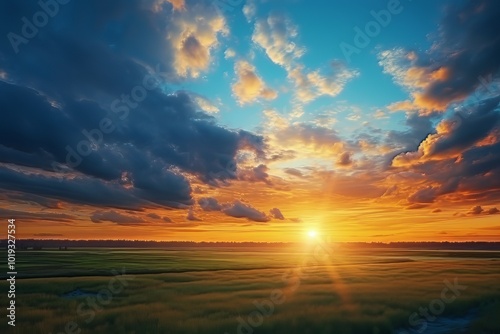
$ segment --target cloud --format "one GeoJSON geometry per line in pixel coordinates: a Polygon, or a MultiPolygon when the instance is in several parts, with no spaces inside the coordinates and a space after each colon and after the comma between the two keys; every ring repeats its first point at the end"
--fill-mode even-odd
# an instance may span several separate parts
{"type": "Polygon", "coordinates": [[[402,166],[435,158],[459,156],[463,151],[487,137],[498,125],[500,121],[500,115],[498,112],[498,106],[500,101],[500,97],[496,97],[484,101],[476,107],[472,114],[465,117],[457,113],[454,118],[449,119],[445,119],[438,124],[436,128],[436,133],[430,134],[420,144],[417,151],[403,153],[395,157],[393,161],[393,166],[402,166]]]}
{"type": "Polygon", "coordinates": [[[285,168],[284,171],[286,173],[293,176],[301,178],[304,177],[303,173],[299,169],[293,168],[285,168]]]}
{"type": "Polygon", "coordinates": [[[408,129],[402,130],[392,130],[387,133],[385,142],[384,144],[395,149],[401,149],[405,151],[412,151],[417,150],[421,142],[430,135],[436,132],[433,122],[435,117],[432,115],[427,115],[423,116],[414,112],[408,114],[405,121],[405,127],[408,129]]]}
{"type": "Polygon", "coordinates": [[[188,7],[188,10],[173,13],[168,32],[167,37],[171,44],[173,50],[174,62],[174,67],[179,76],[197,78],[203,72],[207,70],[211,62],[211,53],[219,44],[219,35],[228,35],[228,29],[226,25],[225,18],[216,11],[214,6],[206,5],[201,1],[188,7]]]}
{"type": "Polygon", "coordinates": [[[344,167],[352,165],[353,163],[352,159],[351,154],[350,152],[343,152],[338,158],[336,162],[338,166],[342,166],[344,167]]]}
{"type": "Polygon", "coordinates": [[[248,22],[252,22],[250,21],[255,17],[257,8],[256,7],[255,3],[251,0],[250,0],[243,6],[242,10],[248,22]]]}
{"type": "Polygon", "coordinates": [[[27,193],[19,194],[16,193],[12,194],[6,194],[6,197],[10,200],[23,201],[21,202],[27,203],[31,203],[29,204],[35,203],[45,208],[54,209],[58,209],[62,208],[61,201],[43,197],[31,194],[25,194],[27,193]]]}
{"type": "Polygon", "coordinates": [[[439,193],[438,189],[430,186],[423,189],[421,189],[412,194],[408,197],[408,201],[411,203],[433,203],[437,197],[439,193]]]}
{"type": "Polygon", "coordinates": [[[271,61],[276,64],[284,67],[289,68],[293,60],[301,58],[305,51],[305,49],[296,45],[295,40],[298,35],[298,29],[290,20],[282,16],[276,15],[271,15],[266,19],[257,20],[252,37],[252,41],[262,48],[271,61]]]}
{"type": "Polygon", "coordinates": [[[229,48],[225,50],[224,55],[225,59],[230,59],[235,57],[236,53],[233,48],[229,48]]]}
{"type": "Polygon", "coordinates": [[[272,100],[276,98],[278,93],[274,90],[267,87],[263,80],[256,74],[254,66],[245,61],[238,61],[235,66],[236,81],[233,83],[232,88],[233,93],[237,100],[241,105],[251,103],[261,99],[272,100]]]}
{"type": "MultiPolygon", "coordinates": [[[[13,47],[7,38],[0,40],[2,67],[10,81],[21,85],[29,81],[30,87],[43,92],[54,101],[61,102],[66,98],[68,93],[74,94],[81,100],[106,95],[117,97],[130,91],[145,76],[138,69],[142,67],[156,68],[158,64],[164,77],[174,79],[177,73],[173,65],[173,49],[166,36],[171,30],[167,23],[172,21],[172,11],[156,13],[142,1],[130,1],[126,3],[111,2],[105,4],[97,0],[90,0],[83,2],[72,2],[65,6],[43,29],[43,38],[33,38],[26,44],[17,45],[19,53],[15,53],[13,47]],[[103,22],[113,22],[114,28],[110,30],[108,25],[103,22]],[[31,54],[37,54],[36,60],[32,60],[31,54]],[[44,71],[49,67],[52,71],[44,71]]],[[[34,11],[41,9],[36,2],[15,3],[0,3],[0,31],[4,36],[10,31],[19,31],[19,17],[32,17],[34,11]]]]}
{"type": "Polygon", "coordinates": [[[500,30],[500,22],[496,19],[500,13],[500,4],[492,0],[481,0],[479,1],[466,1],[462,4],[447,7],[445,15],[440,24],[439,34],[428,54],[419,54],[415,52],[401,49],[386,50],[379,54],[380,63],[383,67],[385,72],[391,74],[398,83],[409,89],[413,98],[412,104],[426,110],[445,110],[452,103],[463,100],[479,88],[486,88],[489,84],[487,78],[498,78],[500,67],[500,41],[494,31],[500,30]]]}
{"type": "Polygon", "coordinates": [[[156,0],[153,6],[153,10],[156,12],[158,12],[162,10],[163,4],[168,3],[171,5],[172,5],[173,9],[178,11],[185,10],[185,1],[183,0],[156,0]]]}
{"type": "Polygon", "coordinates": [[[500,209],[499,211],[496,207],[492,208],[491,208],[486,211],[486,213],[491,215],[494,214],[498,214],[500,213],[500,209]]]}
{"type": "Polygon", "coordinates": [[[127,118],[120,120],[112,109],[102,109],[94,103],[70,101],[64,107],[55,107],[35,90],[0,82],[0,105],[5,112],[4,121],[0,126],[0,161],[52,172],[55,166],[65,166],[69,174],[76,173],[77,177],[61,179],[57,174],[48,174],[30,177],[19,169],[0,169],[0,183],[7,189],[33,191],[38,195],[65,200],[85,200],[97,204],[99,196],[87,195],[86,190],[91,187],[109,190],[100,193],[121,193],[120,196],[101,198],[102,202],[116,207],[126,205],[148,201],[167,206],[174,206],[178,203],[190,204],[190,183],[174,167],[197,176],[205,181],[235,177],[223,172],[228,164],[233,162],[239,149],[254,150],[258,155],[263,156],[263,144],[259,137],[244,131],[232,132],[216,125],[211,118],[196,112],[188,96],[182,93],[167,96],[159,92],[151,92],[151,100],[144,101],[140,114],[131,111],[127,118]],[[89,153],[80,154],[89,139],[84,135],[85,130],[102,142],[89,153]],[[99,130],[99,124],[103,119],[114,120],[115,131],[106,134],[99,130]],[[158,102],[169,109],[156,108],[158,102]],[[69,193],[65,190],[69,187],[74,189],[69,193]],[[127,202],[119,203],[120,198],[127,202]],[[150,129],[146,134],[144,128],[150,129]]]}
{"type": "Polygon", "coordinates": [[[358,76],[359,72],[347,68],[343,63],[337,61],[331,62],[331,67],[327,74],[322,74],[320,70],[318,70],[307,72],[301,64],[288,71],[288,79],[292,81],[295,87],[295,98],[302,103],[308,103],[321,96],[325,95],[335,97],[343,90],[345,85],[352,79],[358,76]]]}
{"type": "Polygon", "coordinates": [[[201,96],[194,94],[191,93],[190,96],[200,109],[207,113],[211,114],[215,114],[219,112],[220,110],[219,108],[207,99],[201,96]]]}
{"type": "Polygon", "coordinates": [[[90,220],[95,223],[110,222],[114,223],[118,225],[137,225],[148,224],[144,219],[138,218],[134,216],[127,215],[111,210],[109,211],[96,211],[91,214],[90,220]]]}
{"type": "Polygon", "coordinates": [[[293,148],[303,154],[308,154],[307,150],[310,149],[312,155],[324,154],[329,157],[333,154],[338,154],[342,153],[344,147],[344,143],[336,131],[333,129],[315,125],[310,123],[296,122],[295,123],[287,124],[280,128],[271,128],[270,131],[269,136],[275,143],[279,143],[280,145],[293,148]]]}
{"type": "Polygon", "coordinates": [[[285,219],[283,215],[279,209],[278,208],[274,208],[270,210],[270,213],[272,217],[279,220],[283,220],[285,219]]]}
{"type": "Polygon", "coordinates": [[[263,182],[267,184],[271,184],[271,181],[269,179],[268,168],[265,164],[260,164],[259,166],[247,168],[243,168],[238,171],[238,179],[241,180],[251,182],[263,182]]]}
{"type": "MultiPolygon", "coordinates": [[[[216,199],[212,197],[199,198],[198,203],[204,211],[219,211],[229,216],[237,218],[245,218],[251,221],[260,222],[266,222],[270,220],[270,217],[277,219],[285,219],[278,208],[274,208],[270,211],[271,215],[269,218],[265,213],[258,210],[252,207],[251,205],[243,203],[237,200],[231,203],[226,203],[222,204],[216,199]]],[[[194,219],[194,214],[191,208],[187,215],[194,219]]]]}
{"type": "Polygon", "coordinates": [[[16,220],[22,220],[45,221],[68,222],[73,222],[75,219],[75,217],[71,215],[58,213],[35,213],[23,211],[12,210],[8,209],[0,208],[0,215],[4,217],[15,217],[16,220]]]}
{"type": "Polygon", "coordinates": [[[161,218],[158,214],[154,213],[149,213],[151,214],[147,214],[147,217],[154,219],[161,219],[161,218]]]}
{"type": "MultiPolygon", "coordinates": [[[[457,155],[443,156],[430,159],[415,158],[411,164],[400,165],[398,174],[393,174],[392,179],[399,175],[405,176],[396,180],[406,186],[408,191],[418,184],[419,190],[413,192],[407,199],[411,202],[425,202],[430,203],[443,196],[445,200],[454,202],[467,201],[497,201],[500,197],[500,136],[496,136],[494,141],[484,140],[474,146],[465,149],[457,155]]],[[[473,127],[468,131],[474,131],[473,127]]]]}
{"type": "Polygon", "coordinates": [[[484,209],[480,206],[476,206],[472,208],[468,213],[469,214],[474,215],[478,215],[482,213],[483,213],[484,209]]]}
{"type": "MultiPolygon", "coordinates": [[[[264,138],[244,130],[230,130],[217,124],[215,118],[200,110],[198,103],[186,91],[168,92],[165,87],[179,81],[177,70],[184,69],[191,74],[202,71],[203,66],[193,66],[188,56],[184,67],[176,65],[178,52],[170,43],[192,36],[205,48],[216,47],[214,36],[222,33],[222,19],[210,10],[203,12],[204,4],[187,5],[186,11],[164,11],[157,13],[137,2],[103,4],[99,1],[90,0],[85,2],[72,2],[44,28],[44,38],[37,38],[19,46],[23,51],[16,55],[7,39],[0,40],[2,67],[10,81],[0,80],[0,107],[4,118],[0,125],[0,187],[4,191],[37,195],[39,201],[82,204],[125,209],[136,209],[146,207],[184,207],[192,204],[190,180],[217,185],[219,181],[235,180],[237,175],[226,172],[228,165],[235,165],[240,150],[251,151],[261,159],[265,156],[264,138]],[[198,22],[186,12],[203,14],[198,22]],[[110,31],[110,25],[96,22],[114,22],[110,31]]],[[[17,18],[32,15],[33,9],[27,2],[11,5],[0,3],[0,31],[8,31],[18,26],[17,18]]]]}
{"type": "Polygon", "coordinates": [[[193,207],[189,208],[186,218],[189,221],[200,221],[202,220],[195,216],[195,214],[193,208],[191,208],[193,207]]]}
{"type": "Polygon", "coordinates": [[[419,108],[413,102],[408,100],[403,100],[405,101],[400,101],[392,103],[389,105],[387,107],[388,110],[393,112],[400,111],[405,111],[418,110],[419,108]]]}
{"type": "Polygon", "coordinates": [[[166,0],[169,2],[173,5],[174,9],[179,10],[183,10],[185,8],[185,4],[184,0],[166,0]]]}
{"type": "MultiPolygon", "coordinates": [[[[14,191],[33,194],[39,196],[52,199],[79,204],[83,204],[106,207],[133,209],[138,209],[144,206],[152,206],[154,205],[143,197],[148,197],[148,192],[142,189],[126,188],[116,183],[103,181],[92,177],[81,176],[65,179],[61,179],[49,173],[45,175],[41,173],[24,172],[18,168],[15,170],[0,166],[0,188],[9,191],[14,191]]],[[[168,192],[165,188],[165,193],[160,197],[157,198],[158,205],[177,207],[181,204],[189,204],[191,201],[189,193],[189,186],[187,183],[179,188],[171,188],[168,192]]],[[[172,183],[172,187],[176,186],[172,183]]]]}
{"type": "Polygon", "coordinates": [[[260,222],[265,222],[269,221],[269,217],[263,212],[257,210],[249,205],[243,203],[237,200],[223,209],[222,212],[229,216],[237,218],[246,218],[251,221],[260,222]]]}
{"type": "Polygon", "coordinates": [[[298,28],[294,25],[290,19],[279,15],[270,15],[266,20],[262,19],[256,21],[254,31],[252,37],[252,41],[263,49],[269,58],[273,63],[281,66],[286,69],[288,79],[293,83],[295,90],[295,98],[298,103],[308,103],[320,96],[337,96],[343,89],[347,82],[360,74],[357,71],[348,69],[341,61],[332,61],[328,70],[324,73],[320,70],[308,71],[303,65],[298,62],[305,53],[305,48],[298,45],[297,41],[298,37],[298,28]]]}
{"type": "Polygon", "coordinates": [[[198,200],[198,203],[203,210],[206,211],[219,211],[223,208],[222,207],[217,200],[217,199],[210,197],[203,197],[198,200]]]}
{"type": "Polygon", "coordinates": [[[483,214],[486,215],[490,215],[499,214],[500,212],[500,210],[499,210],[495,207],[488,209],[486,209],[481,206],[475,206],[468,211],[467,214],[472,215],[479,215],[483,214]]]}

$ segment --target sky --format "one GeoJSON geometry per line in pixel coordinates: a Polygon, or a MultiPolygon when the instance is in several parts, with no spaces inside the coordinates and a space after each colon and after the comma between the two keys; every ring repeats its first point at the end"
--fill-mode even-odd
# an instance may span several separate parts
{"type": "Polygon", "coordinates": [[[0,216],[18,221],[18,237],[35,238],[290,242],[304,240],[311,231],[332,241],[500,241],[500,83],[500,2],[492,0],[461,1],[403,0],[352,1],[258,0],[162,0],[108,1],[44,0],[0,2],[0,190],[0,216]]]}

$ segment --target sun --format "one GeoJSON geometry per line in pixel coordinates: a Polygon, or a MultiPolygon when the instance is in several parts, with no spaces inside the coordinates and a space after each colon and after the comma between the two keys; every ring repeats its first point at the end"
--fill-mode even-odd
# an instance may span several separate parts
{"type": "Polygon", "coordinates": [[[308,232],[308,236],[313,239],[317,237],[317,235],[318,235],[316,230],[309,230],[308,232]]]}

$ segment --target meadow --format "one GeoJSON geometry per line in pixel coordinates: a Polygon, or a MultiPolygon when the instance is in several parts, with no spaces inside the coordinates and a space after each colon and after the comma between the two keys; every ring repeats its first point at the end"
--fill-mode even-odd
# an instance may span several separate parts
{"type": "MultiPolygon", "coordinates": [[[[389,249],[336,249],[331,252],[315,255],[306,249],[236,248],[221,249],[86,249],[23,251],[17,253],[16,312],[16,327],[7,326],[5,318],[0,324],[0,333],[39,334],[58,333],[142,333],[202,334],[266,333],[281,334],[364,333],[373,334],[396,333],[500,333],[500,251],[436,251],[389,249]]],[[[8,286],[3,275],[0,290],[7,292],[8,286]]]]}

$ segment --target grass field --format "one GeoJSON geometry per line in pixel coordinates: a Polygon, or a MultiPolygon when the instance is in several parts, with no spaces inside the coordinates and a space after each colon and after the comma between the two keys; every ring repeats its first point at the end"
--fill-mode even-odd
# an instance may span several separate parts
{"type": "MultiPolygon", "coordinates": [[[[281,333],[285,334],[358,333],[380,334],[397,332],[408,333],[438,333],[437,328],[449,327],[448,333],[459,333],[451,325],[454,319],[466,319],[466,333],[500,333],[500,252],[456,251],[366,250],[336,250],[328,255],[312,256],[310,252],[284,249],[204,249],[173,250],[117,249],[78,249],[66,251],[21,251],[17,252],[16,311],[16,327],[7,326],[6,319],[0,323],[0,333],[44,334],[53,333],[173,333],[186,334],[281,333]],[[79,289],[91,295],[67,298],[65,294],[79,289]],[[427,316],[416,314],[421,307],[429,309],[427,316]],[[458,283],[458,294],[448,288],[458,283]],[[125,269],[126,276],[114,276],[125,269]]],[[[0,290],[7,292],[7,283],[4,278],[0,284],[0,290]]]]}

